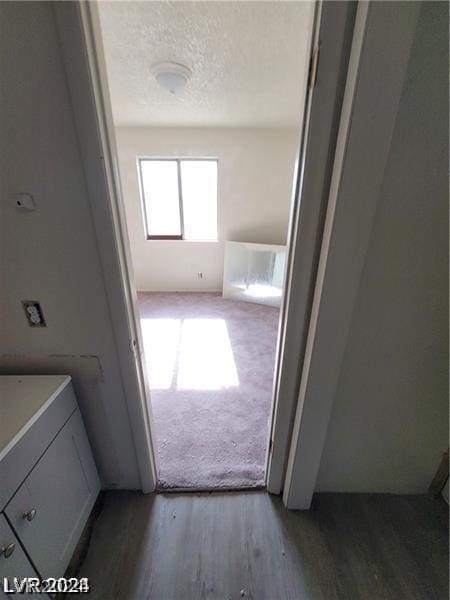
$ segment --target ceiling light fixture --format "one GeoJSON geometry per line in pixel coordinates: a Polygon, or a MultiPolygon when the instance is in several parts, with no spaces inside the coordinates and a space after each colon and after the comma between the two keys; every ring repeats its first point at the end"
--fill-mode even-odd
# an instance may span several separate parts
{"type": "Polygon", "coordinates": [[[160,86],[172,94],[175,95],[179,93],[184,89],[192,74],[191,70],[187,66],[173,62],[161,62],[151,66],[151,72],[155,77],[160,86]]]}

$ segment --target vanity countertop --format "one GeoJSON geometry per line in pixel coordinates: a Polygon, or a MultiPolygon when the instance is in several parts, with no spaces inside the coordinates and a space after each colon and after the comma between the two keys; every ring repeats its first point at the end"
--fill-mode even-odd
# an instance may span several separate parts
{"type": "Polygon", "coordinates": [[[71,377],[66,375],[6,375],[0,377],[0,461],[23,436],[44,411],[49,407],[57,396],[71,382],[71,377]]]}

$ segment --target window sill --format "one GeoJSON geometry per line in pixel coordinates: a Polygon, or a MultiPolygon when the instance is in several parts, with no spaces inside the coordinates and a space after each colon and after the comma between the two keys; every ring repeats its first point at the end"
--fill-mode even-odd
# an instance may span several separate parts
{"type": "Polygon", "coordinates": [[[221,241],[217,239],[213,240],[191,240],[181,239],[175,238],[177,239],[169,238],[153,238],[149,237],[151,238],[146,238],[146,241],[154,243],[155,242],[159,243],[164,242],[190,244],[216,244],[221,241]]]}

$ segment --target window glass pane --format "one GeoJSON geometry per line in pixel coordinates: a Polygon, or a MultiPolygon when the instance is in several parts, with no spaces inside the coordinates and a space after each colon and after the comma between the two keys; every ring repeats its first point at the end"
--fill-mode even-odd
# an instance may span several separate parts
{"type": "Polygon", "coordinates": [[[147,234],[150,236],[173,235],[181,235],[178,183],[177,165],[176,161],[167,160],[163,161],[153,160],[148,160],[144,161],[140,161],[142,177],[143,194],[145,203],[146,223],[147,234]]]}
{"type": "Polygon", "coordinates": [[[211,160],[189,160],[181,162],[181,173],[185,239],[194,240],[217,240],[217,161],[211,160]]]}

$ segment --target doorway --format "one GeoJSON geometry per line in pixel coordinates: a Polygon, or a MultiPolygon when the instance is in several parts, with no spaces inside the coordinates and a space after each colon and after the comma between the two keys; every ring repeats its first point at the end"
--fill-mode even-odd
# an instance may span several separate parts
{"type": "Polygon", "coordinates": [[[273,408],[273,386],[284,272],[291,207],[291,192],[305,100],[314,7],[312,3],[189,2],[153,3],[100,3],[99,10],[123,192],[125,222],[129,238],[153,417],[153,432],[159,461],[158,482],[159,489],[232,489],[264,486],[273,408]],[[199,169],[207,163],[216,165],[216,182],[208,186],[199,169]],[[194,176],[185,175],[193,165],[199,168],[194,176]]]}

